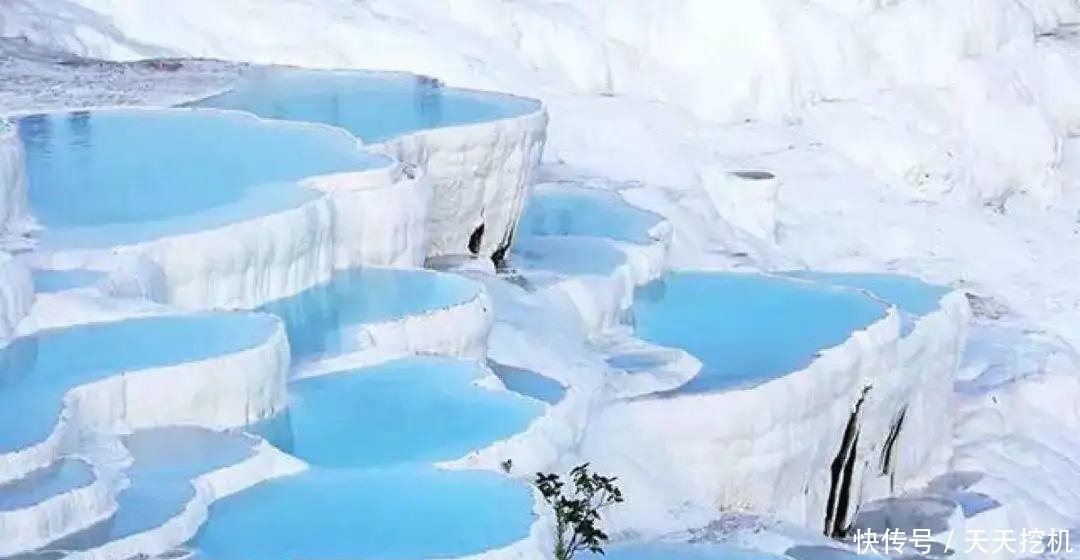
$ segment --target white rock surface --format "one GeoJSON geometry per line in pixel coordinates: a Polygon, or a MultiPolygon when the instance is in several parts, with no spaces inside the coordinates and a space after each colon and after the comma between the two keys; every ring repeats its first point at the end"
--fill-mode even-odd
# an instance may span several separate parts
{"type": "Polygon", "coordinates": [[[75,388],[64,397],[65,415],[82,429],[108,432],[120,429],[133,430],[171,425],[188,425],[219,429],[243,426],[268,418],[284,409],[286,402],[285,384],[289,366],[289,349],[283,325],[276,321],[276,327],[265,341],[249,349],[208,359],[146,370],[128,372],[75,388]]]}
{"type": "Polygon", "coordinates": [[[477,255],[489,256],[508,246],[521,213],[546,140],[547,112],[538,104],[536,111],[525,115],[475,124],[426,130],[397,137],[379,144],[368,145],[370,149],[392,155],[401,161],[416,165],[425,170],[434,187],[429,226],[430,243],[427,255],[432,257],[469,254],[469,237],[483,224],[484,230],[477,255]]]}
{"type": "Polygon", "coordinates": [[[143,297],[188,308],[250,308],[294,294],[328,280],[333,270],[361,266],[420,267],[428,255],[467,254],[469,237],[482,221],[486,226],[480,255],[488,256],[507,243],[523,207],[528,186],[543,148],[546,113],[538,106],[536,113],[478,124],[421,131],[368,147],[412,163],[395,163],[369,170],[312,177],[299,184],[324,194],[290,209],[221,226],[124,245],[99,248],[43,247],[28,258],[36,267],[59,270],[80,268],[111,271],[110,294],[143,297]]]}
{"type": "MultiPolygon", "coordinates": [[[[973,281],[1031,317],[1037,328],[1051,328],[1076,342],[1075,258],[1069,249],[1075,226],[1074,206],[1026,213],[1012,203],[1053,204],[1071,196],[1062,169],[1068,131],[1075,129],[1075,38],[1070,36],[1080,11],[1073,0],[1033,0],[733,2],[639,0],[628,10],[624,2],[403,1],[394,3],[290,2],[235,3],[153,0],[140,4],[74,0],[101,17],[77,23],[54,17],[53,0],[19,1],[2,29],[95,55],[122,58],[174,52],[315,65],[411,68],[466,85],[518,88],[550,98],[556,123],[551,159],[628,181],[642,181],[635,195],[674,218],[681,263],[699,266],[713,248],[715,224],[703,187],[710,172],[748,167],[772,169],[785,179],[785,200],[780,199],[780,248],[787,257],[819,267],[902,270],[944,281],[973,281]],[[777,145],[745,147],[742,127],[717,127],[711,120],[767,119],[776,122],[777,145]],[[744,157],[747,165],[731,166],[726,159],[744,157]]],[[[976,440],[958,449],[952,468],[988,471],[987,494],[1011,502],[1027,491],[1022,514],[993,528],[1030,528],[1051,519],[1078,519],[1066,492],[1052,492],[1020,467],[1034,457],[1046,468],[1053,454],[1032,450],[1048,445],[1073,458],[1078,445],[1066,435],[1030,420],[1034,406],[1010,408],[995,403],[1010,391],[1004,387],[959,422],[965,430],[1001,439],[982,450],[976,440]],[[1017,432],[1030,446],[1020,450],[1017,432]]],[[[1075,418],[1076,368],[1065,369],[1043,383],[1040,368],[1018,383],[1013,363],[987,365],[988,376],[1019,387],[1014,398],[1044,404],[1063,418],[1075,418]]],[[[898,475],[914,484],[927,468],[919,446],[898,475]]],[[[877,432],[894,420],[896,399],[881,394],[877,432]]],[[[900,362],[925,346],[900,340],[892,351],[900,362]]],[[[1076,467],[1052,468],[1058,487],[1078,487],[1068,476],[1076,467]]],[[[760,460],[766,471],[777,464],[767,442],[760,460]]],[[[761,411],[784,410],[778,403],[759,403],[761,411]]],[[[847,414],[837,398],[834,424],[847,414]]],[[[946,333],[940,344],[951,345],[955,333],[946,333]]],[[[945,405],[928,401],[928,411],[945,405]]]]}
{"type": "Polygon", "coordinates": [[[961,293],[946,296],[941,309],[921,319],[910,336],[901,337],[901,321],[895,310],[838,346],[825,350],[806,368],[749,388],[713,393],[634,398],[613,404],[595,418],[585,445],[589,456],[597,457],[597,467],[620,474],[628,492],[663,500],[660,508],[650,499],[622,508],[615,519],[620,529],[655,534],[679,525],[678,518],[692,511],[744,511],[769,515],[819,531],[824,526],[830,490],[830,468],[841,447],[844,432],[857,402],[865,394],[858,418],[857,467],[852,477],[849,522],[859,502],[897,490],[922,484],[942,470],[941,454],[950,444],[952,413],[950,390],[967,333],[968,304],[961,293]],[[897,472],[892,478],[877,476],[882,448],[901,405],[919,417],[904,426],[897,441],[897,472]]]}
{"type": "Polygon", "coordinates": [[[421,169],[406,165],[395,164],[387,168],[369,171],[328,175],[313,177],[302,182],[303,186],[326,192],[331,202],[333,221],[334,268],[338,270],[359,266],[418,267],[423,265],[428,245],[428,220],[432,197],[431,185],[421,169]]]}
{"type": "Polygon", "coordinates": [[[720,217],[728,223],[762,239],[774,241],[777,227],[776,210],[781,181],[773,173],[757,170],[739,170],[725,171],[710,169],[707,176],[703,178],[703,185],[720,217]]]}
{"type": "Polygon", "coordinates": [[[368,366],[412,355],[429,354],[482,361],[487,355],[488,336],[492,328],[493,318],[491,300],[484,288],[478,285],[476,294],[464,302],[443,308],[387,321],[359,324],[345,329],[341,336],[357,343],[357,349],[342,355],[297,365],[295,377],[310,377],[352,368],[368,366]]]}
{"type": "MultiPolygon", "coordinates": [[[[839,345],[826,350],[806,368],[750,388],[711,393],[635,399],[614,405],[597,418],[595,436],[590,434],[589,442],[606,449],[598,455],[633,460],[643,472],[625,478],[627,485],[661,479],[676,487],[667,493],[669,516],[685,503],[725,510],[746,510],[774,514],[782,519],[812,527],[823,527],[829,488],[829,467],[841,445],[843,430],[864,387],[863,380],[874,375],[878,368],[895,363],[883,355],[894,349],[898,335],[898,316],[891,314],[839,345]],[[635,457],[633,449],[652,444],[663,450],[645,461],[635,457]],[[622,424],[621,434],[614,429],[622,424]]],[[[627,524],[634,526],[634,511],[626,511],[627,524]]],[[[618,473],[619,468],[613,464],[604,468],[618,473]]]]}
{"type": "Polygon", "coordinates": [[[35,299],[32,277],[29,270],[23,263],[0,250],[0,346],[4,345],[14,335],[18,323],[29,311],[35,299]]]}
{"type": "Polygon", "coordinates": [[[77,531],[88,528],[110,517],[117,510],[113,486],[95,473],[95,478],[90,484],[49,498],[27,507],[15,510],[0,511],[0,554],[7,556],[38,548],[77,531]]]}
{"type": "Polygon", "coordinates": [[[6,236],[24,234],[29,226],[27,191],[27,174],[24,151],[15,122],[0,118],[0,235],[6,236]]]}
{"type": "Polygon", "coordinates": [[[879,371],[864,405],[867,413],[861,429],[859,454],[865,459],[866,480],[861,497],[863,502],[922,488],[934,477],[946,472],[952,442],[957,406],[953,391],[968,336],[968,327],[971,316],[969,305],[963,293],[953,292],[942,298],[939,309],[917,319],[912,331],[898,341],[896,352],[897,369],[879,371]],[[903,422],[895,439],[892,474],[881,473],[883,445],[902,410],[903,422]]]}
{"type": "Polygon", "coordinates": [[[330,202],[326,197],[318,197],[292,209],[219,227],[132,244],[98,249],[73,249],[43,250],[28,256],[36,267],[59,270],[75,269],[110,270],[118,263],[134,259],[142,262],[138,284],[152,286],[164,284],[149,291],[163,293],[166,303],[194,309],[220,308],[233,309],[250,309],[270,301],[291,295],[328,280],[333,270],[332,213],[330,202]]]}

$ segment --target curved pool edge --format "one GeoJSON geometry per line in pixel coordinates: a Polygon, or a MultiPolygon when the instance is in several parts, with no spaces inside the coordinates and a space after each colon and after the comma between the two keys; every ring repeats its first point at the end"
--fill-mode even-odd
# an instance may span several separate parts
{"type": "Polygon", "coordinates": [[[91,467],[94,479],[90,484],[55,495],[45,500],[20,509],[0,512],[0,555],[15,555],[42,547],[62,538],[88,528],[109,518],[117,509],[113,487],[100,468],[88,461],[84,461],[91,467]]]}
{"type": "Polygon", "coordinates": [[[485,390],[505,393],[516,399],[539,403],[543,413],[533,419],[523,431],[489,443],[481,448],[474,449],[457,458],[434,462],[437,468],[449,470],[485,470],[517,477],[519,473],[539,472],[552,466],[557,460],[561,452],[570,447],[578,437],[577,424],[588,411],[591,403],[586,391],[569,388],[563,398],[553,405],[541,402],[531,397],[509,390],[502,381],[487,364],[477,363],[484,375],[475,383],[485,390]],[[507,473],[501,464],[510,459],[516,472],[507,473]]]}
{"type": "Polygon", "coordinates": [[[45,250],[27,256],[37,268],[56,270],[84,269],[109,270],[129,261],[140,262],[145,266],[137,267],[138,284],[149,286],[164,302],[188,308],[253,308],[327,282],[334,271],[359,266],[417,267],[423,263],[426,244],[425,211],[430,189],[422,175],[410,175],[397,166],[391,168],[311,177],[300,182],[303,188],[319,193],[298,207],[214,227],[139,243],[104,248],[45,250]]]}
{"type": "Polygon", "coordinates": [[[535,488],[531,488],[533,507],[532,514],[533,520],[530,525],[528,535],[522,539],[505,546],[469,555],[452,557],[433,557],[426,560],[474,560],[547,560],[550,556],[551,544],[554,540],[554,520],[544,499],[535,488]]]}
{"type": "Polygon", "coordinates": [[[477,290],[466,300],[442,307],[383,321],[358,324],[349,328],[348,336],[358,343],[359,349],[334,357],[315,360],[297,365],[293,378],[299,379],[329,374],[346,369],[375,365],[413,355],[434,355],[481,361],[487,354],[488,336],[494,324],[491,299],[483,285],[459,276],[433,271],[425,271],[431,274],[450,277],[467,282],[477,290]]]}
{"type": "Polygon", "coordinates": [[[619,189],[598,187],[587,182],[552,181],[537,184],[533,186],[527,210],[523,217],[530,218],[531,231],[523,231],[521,236],[571,236],[596,237],[624,242],[634,245],[650,245],[658,242],[670,245],[674,227],[663,215],[628,201],[619,189]],[[596,214],[607,214],[607,219],[624,224],[613,229],[609,220],[588,221],[584,224],[575,223],[575,217],[587,215],[591,218],[605,217],[596,214]],[[553,209],[556,213],[558,224],[551,224],[553,209]],[[562,223],[563,213],[569,213],[569,223],[562,223]],[[600,208],[589,206],[599,202],[600,208]],[[626,228],[628,223],[635,227],[626,228]]]}
{"type": "MultiPolygon", "coordinates": [[[[529,110],[472,123],[452,124],[408,132],[367,143],[358,135],[352,134],[366,151],[390,156],[399,161],[417,166],[424,170],[433,186],[434,196],[428,222],[430,245],[427,251],[428,258],[469,254],[469,238],[482,223],[486,227],[476,255],[495,257],[508,251],[546,140],[547,109],[541,100],[503,92],[450,86],[453,90],[481,96],[515,100],[529,106],[529,110]]],[[[402,71],[347,69],[309,69],[291,66],[259,66],[255,70],[278,70],[344,75],[416,79],[428,76],[402,71]]],[[[232,85],[178,104],[182,107],[233,92],[246,77],[243,72],[232,85]]]]}
{"type": "MultiPolygon", "coordinates": [[[[646,245],[617,241],[601,237],[574,235],[540,236],[524,238],[545,245],[548,251],[565,246],[568,251],[579,250],[582,246],[591,245],[603,251],[612,251],[622,257],[622,262],[617,263],[605,274],[555,274],[555,281],[543,287],[542,291],[565,299],[571,306],[580,321],[587,337],[596,341],[619,327],[623,313],[632,307],[634,290],[662,277],[665,271],[669,244],[667,239],[660,239],[646,245]]],[[[539,269],[531,269],[526,266],[520,270],[526,274],[539,269]]],[[[518,249],[528,249],[529,244],[518,244],[518,249]]]]}
{"type": "Polygon", "coordinates": [[[129,260],[145,263],[138,272],[140,284],[152,287],[150,291],[160,295],[161,302],[193,309],[224,308],[253,308],[266,301],[292,294],[326,281],[332,273],[333,257],[331,238],[331,206],[328,197],[318,196],[295,208],[216,227],[137,243],[103,248],[42,250],[27,256],[37,268],[56,270],[84,269],[109,270],[129,260]]]}
{"type": "Polygon", "coordinates": [[[841,344],[824,350],[806,367],[749,387],[738,387],[718,392],[636,397],[611,404],[595,421],[597,437],[589,438],[597,456],[612,458],[627,456],[643,446],[653,445],[660,452],[641,469],[681,481],[672,499],[707,507],[733,507],[772,515],[800,524],[816,524],[824,512],[829,488],[828,471],[851,411],[866,381],[894,362],[901,318],[890,309],[885,317],[853,333],[841,344]]]}
{"type": "Polygon", "coordinates": [[[63,395],[58,419],[45,439],[13,451],[0,454],[0,482],[19,479],[36,470],[47,467],[59,459],[75,434],[87,429],[102,432],[156,427],[166,425],[191,425],[220,429],[242,426],[273,415],[284,408],[289,361],[289,349],[283,324],[274,316],[275,326],[269,336],[256,346],[208,358],[164,366],[124,372],[72,388],[63,395]],[[218,375],[222,371],[235,371],[244,374],[228,377],[218,375]]]}
{"type": "Polygon", "coordinates": [[[676,512],[679,498],[704,508],[729,507],[771,515],[793,523],[816,526],[825,518],[831,462],[842,447],[845,426],[854,420],[860,436],[853,452],[858,459],[852,482],[856,500],[849,505],[848,520],[860,503],[924,484],[947,467],[947,447],[952,428],[951,391],[967,336],[970,309],[964,292],[954,291],[942,297],[939,308],[919,319],[912,331],[905,331],[900,310],[891,305],[884,318],[852,334],[844,343],[822,351],[806,368],[748,387],[737,387],[721,392],[658,397],[643,395],[613,403],[593,424],[600,436],[589,440],[595,454],[609,458],[614,470],[646,441],[661,451],[641,472],[678,472],[684,483],[670,489],[677,498],[663,507],[676,512]],[[896,460],[890,474],[880,473],[878,461],[888,446],[896,448],[896,460]],[[901,431],[897,425],[898,410],[914,408],[901,431]],[[890,444],[889,433],[899,430],[899,436],[890,444]]]}
{"type": "Polygon", "coordinates": [[[209,508],[214,502],[271,479],[298,473],[308,468],[304,462],[277,449],[264,440],[259,439],[251,456],[240,462],[201,475],[189,481],[195,491],[180,513],[157,527],[116,540],[88,550],[76,552],[66,557],[75,560],[121,560],[142,554],[163,554],[190,541],[209,517],[209,508]]]}
{"type": "Polygon", "coordinates": [[[143,255],[162,269],[154,280],[165,285],[161,291],[168,303],[195,308],[250,308],[295,293],[326,280],[332,268],[340,269],[361,264],[389,266],[420,266],[429,255],[466,253],[468,240],[482,216],[488,216],[480,252],[487,255],[507,250],[546,136],[547,111],[539,101],[533,111],[482,122],[419,130],[376,144],[362,145],[359,139],[342,128],[315,122],[265,119],[246,111],[210,109],[116,106],[59,108],[26,114],[59,114],[88,111],[210,111],[278,126],[322,130],[356,144],[361,153],[390,158],[387,166],[358,172],[310,177],[297,183],[328,195],[332,214],[350,219],[329,219],[332,226],[311,224],[329,220],[311,215],[326,212],[309,210],[322,204],[312,200],[297,208],[203,229],[194,229],[143,241],[103,247],[46,247],[35,257],[42,268],[107,268],[112,253],[143,255]],[[271,231],[286,228],[304,231],[332,228],[332,265],[325,264],[326,240],[283,239],[277,235],[274,248],[264,243],[225,243],[220,237],[258,239],[250,230],[264,229],[258,222],[272,221],[271,231]],[[216,255],[210,258],[180,258],[172,247],[193,243],[216,255]],[[411,176],[399,163],[404,161],[427,171],[411,176]],[[393,202],[391,210],[369,204],[375,198],[384,203],[389,197],[393,202]],[[448,247],[447,236],[454,238],[454,250],[439,250],[440,244],[448,247]],[[269,269],[259,270],[256,264],[274,262],[269,269]],[[448,190],[447,185],[462,185],[463,189],[448,190]],[[248,269],[238,270],[238,263],[245,263],[248,269]],[[293,261],[279,257],[292,253],[293,261]],[[385,220],[388,215],[401,219],[385,220]]]}
{"type": "MultiPolygon", "coordinates": [[[[161,284],[158,291],[168,303],[191,308],[251,308],[298,292],[327,280],[333,270],[359,265],[422,266],[427,247],[426,215],[430,204],[430,186],[424,174],[403,165],[391,156],[365,150],[354,136],[343,129],[319,123],[266,119],[242,110],[136,107],[94,108],[98,111],[194,112],[211,113],[282,129],[317,130],[335,141],[355,146],[357,153],[385,160],[385,165],[354,171],[310,176],[294,183],[298,192],[310,192],[312,196],[282,209],[235,218],[220,216],[231,208],[244,212],[258,201],[259,186],[249,186],[241,200],[188,215],[151,222],[158,230],[145,239],[91,246],[60,242],[41,244],[31,258],[40,268],[63,270],[75,268],[107,269],[115,265],[115,256],[144,258],[160,268],[144,281],[161,284]],[[168,231],[172,221],[177,231],[168,231]],[[197,223],[207,219],[205,228],[197,223]]],[[[84,240],[96,231],[140,226],[111,225],[56,230],[84,240]]],[[[66,114],[84,109],[59,109],[40,114],[66,114]]]]}
{"type": "Polygon", "coordinates": [[[667,271],[670,248],[674,232],[672,224],[662,216],[627,202],[618,192],[584,186],[571,186],[554,183],[542,186],[540,190],[552,193],[587,193],[608,197],[632,211],[652,216],[654,220],[648,228],[640,232],[642,241],[637,242],[582,232],[567,234],[522,234],[519,248],[528,248],[528,240],[557,245],[561,243],[571,246],[582,243],[610,248],[622,254],[625,261],[615,266],[607,275],[569,275],[544,289],[560,293],[570,302],[583,325],[588,337],[596,341],[618,330],[622,315],[633,305],[633,290],[661,278],[667,271]]]}
{"type": "Polygon", "coordinates": [[[703,363],[696,357],[683,349],[655,344],[636,337],[627,329],[604,340],[601,348],[606,362],[619,373],[608,376],[606,389],[609,393],[609,400],[622,400],[675,390],[697,376],[703,368],[703,363]],[[631,365],[618,363],[619,358],[628,359],[646,359],[646,363],[640,366],[628,367],[631,365]]]}
{"type": "MultiPolygon", "coordinates": [[[[904,282],[916,282],[939,293],[934,308],[928,311],[910,309],[911,303],[902,304],[876,292],[872,286],[859,285],[859,278],[844,280],[848,273],[821,273],[798,278],[826,285],[833,285],[860,293],[889,305],[903,316],[901,330],[896,346],[897,366],[896,371],[883,370],[867,382],[873,386],[865,395],[862,405],[864,412],[860,430],[867,436],[860,439],[858,453],[864,456],[881,455],[883,443],[893,434],[891,472],[887,474],[873,469],[864,472],[863,500],[889,497],[900,491],[923,486],[947,470],[948,448],[953,432],[954,412],[951,399],[970,325],[971,309],[965,291],[930,284],[918,278],[902,276],[904,282]]],[[[850,273],[855,277],[871,280],[884,278],[888,274],[874,273],[850,273]]],[[[780,275],[791,278],[790,271],[780,275]]]]}

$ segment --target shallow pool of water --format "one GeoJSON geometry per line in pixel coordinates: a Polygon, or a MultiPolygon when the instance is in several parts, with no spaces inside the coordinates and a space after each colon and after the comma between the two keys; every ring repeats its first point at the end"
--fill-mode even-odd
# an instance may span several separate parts
{"type": "Polygon", "coordinates": [[[555,186],[538,187],[530,197],[520,221],[518,229],[521,235],[564,235],[594,236],[641,244],[652,242],[648,231],[662,221],[657,215],[629,204],[622,199],[618,193],[596,189],[555,186]]]}
{"type": "Polygon", "coordinates": [[[267,304],[260,310],[280,316],[285,323],[293,354],[294,361],[343,353],[356,349],[357,343],[347,327],[398,319],[463,303],[477,296],[480,291],[479,285],[462,277],[423,270],[401,270],[373,268],[358,268],[336,273],[330,281],[290,297],[267,304]]]}
{"type": "Polygon", "coordinates": [[[424,467],[382,470],[330,469],[318,468],[296,475],[265,482],[212,505],[209,519],[191,544],[207,560],[291,560],[296,559],[353,560],[361,557],[383,560],[418,560],[424,558],[464,556],[506,546],[527,537],[532,521],[532,495],[527,485],[488,472],[468,471],[441,471],[424,467]]]}
{"type": "Polygon", "coordinates": [[[796,371],[808,365],[819,351],[841,344],[853,333],[884,317],[888,306],[857,292],[808,282],[752,274],[686,272],[673,274],[636,291],[632,318],[638,336],[656,344],[684,349],[702,361],[704,367],[697,377],[675,391],[679,393],[707,392],[754,384],[796,371]]]}
{"type": "Polygon", "coordinates": [[[248,313],[200,313],[188,315],[149,317],[47,330],[31,336],[17,338],[0,351],[0,426],[0,453],[17,450],[45,439],[52,431],[61,409],[63,395],[72,388],[123,373],[183,363],[241,351],[264,343],[277,327],[276,319],[268,315],[248,313]]]}
{"type": "Polygon", "coordinates": [[[902,335],[906,336],[912,331],[918,319],[940,308],[941,299],[952,290],[948,287],[929,284],[919,279],[903,275],[882,273],[843,273],[808,271],[790,271],[786,275],[831,285],[865,291],[893,306],[899,310],[902,323],[902,335]]]}
{"type": "Polygon", "coordinates": [[[199,223],[156,224],[151,222],[197,216],[214,209],[222,215],[204,216],[207,228],[223,220],[261,215],[302,202],[305,193],[294,184],[300,179],[319,174],[367,169],[389,164],[387,158],[363,153],[347,135],[311,126],[263,121],[249,115],[211,111],[175,110],[105,110],[30,116],[19,119],[19,133],[26,150],[31,210],[45,229],[42,239],[48,243],[70,243],[82,246],[116,241],[145,239],[173,226],[180,232],[199,227],[199,223]],[[75,229],[79,233],[64,235],[63,230],[75,229]]]}
{"type": "Polygon", "coordinates": [[[88,486],[94,482],[95,476],[92,467],[83,461],[75,459],[64,459],[56,463],[31,473],[27,476],[20,479],[0,484],[0,512],[22,509],[42,502],[48,499],[88,486]]]}
{"type": "Polygon", "coordinates": [[[877,273],[843,273],[808,271],[794,271],[784,273],[791,276],[823,283],[866,291],[909,314],[921,317],[940,308],[940,299],[952,291],[948,287],[930,284],[913,277],[895,274],[877,273]]]}
{"type": "Polygon", "coordinates": [[[529,278],[543,280],[543,275],[554,275],[559,278],[570,276],[609,276],[619,267],[626,264],[626,255],[606,239],[585,237],[537,236],[520,238],[515,245],[511,257],[511,264],[523,272],[531,273],[529,278]]]}
{"type": "Polygon", "coordinates": [[[489,366],[509,390],[552,405],[556,404],[564,398],[567,390],[565,386],[555,380],[528,369],[489,362],[489,366]]]}
{"type": "Polygon", "coordinates": [[[522,115],[539,109],[538,102],[503,94],[462,90],[442,86],[430,78],[394,73],[304,70],[283,68],[252,69],[230,92],[188,104],[192,106],[243,110],[268,118],[315,122],[342,127],[367,142],[379,142],[397,136],[425,129],[471,124],[522,115]]]}
{"type": "Polygon", "coordinates": [[[123,438],[123,443],[132,456],[133,462],[124,473],[130,484],[117,495],[117,512],[104,522],[53,544],[47,549],[85,550],[161,527],[184,511],[196,493],[191,481],[201,475],[239,463],[252,456],[254,440],[240,433],[220,432],[194,427],[166,427],[138,431],[123,438]]]}
{"type": "Polygon", "coordinates": [[[123,439],[135,462],[127,472],[131,485],[118,495],[118,513],[109,523],[109,540],[114,540],[155,528],[179,514],[195,495],[191,480],[204,474],[239,463],[252,455],[252,440],[242,435],[188,427],[169,427],[139,431],[123,439]]]}
{"type": "Polygon", "coordinates": [[[508,391],[485,389],[474,384],[485,374],[475,363],[447,358],[416,357],[365,368],[299,380],[290,385],[289,422],[291,447],[285,450],[313,465],[340,467],[367,467],[406,462],[433,462],[454,459],[524,431],[543,411],[540,403],[508,391]]]}

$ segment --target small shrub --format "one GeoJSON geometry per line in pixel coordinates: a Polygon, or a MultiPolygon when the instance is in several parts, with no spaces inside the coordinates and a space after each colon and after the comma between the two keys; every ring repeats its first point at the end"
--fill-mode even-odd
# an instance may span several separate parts
{"type": "Polygon", "coordinates": [[[555,560],[569,560],[578,552],[587,551],[604,555],[603,547],[609,538],[599,527],[601,510],[614,504],[623,502],[622,491],[615,485],[617,478],[603,476],[589,471],[589,464],[585,463],[572,469],[567,478],[572,487],[568,489],[558,474],[538,473],[533,483],[554,511],[556,519],[556,540],[554,554],[555,560]]]}

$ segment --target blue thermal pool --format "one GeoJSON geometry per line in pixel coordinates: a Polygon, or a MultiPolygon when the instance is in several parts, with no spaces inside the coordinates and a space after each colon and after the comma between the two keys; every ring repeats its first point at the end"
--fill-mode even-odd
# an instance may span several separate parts
{"type": "Polygon", "coordinates": [[[22,117],[18,122],[20,135],[26,150],[31,210],[45,229],[39,237],[46,246],[96,247],[138,241],[218,226],[296,207],[319,194],[296,186],[297,180],[321,174],[369,169],[391,164],[388,158],[362,152],[348,134],[313,126],[266,121],[236,112],[180,110],[103,110],[22,117]]]}
{"type": "Polygon", "coordinates": [[[524,431],[544,411],[541,403],[507,391],[486,389],[475,384],[485,373],[475,363],[447,358],[415,357],[370,367],[299,380],[291,384],[288,424],[277,429],[291,429],[288,434],[276,433],[270,440],[310,464],[331,467],[368,467],[407,462],[433,462],[455,459],[524,431]]]}
{"type": "Polygon", "coordinates": [[[585,237],[536,236],[538,237],[523,237],[515,244],[511,259],[514,266],[524,271],[551,274],[559,277],[568,276],[607,276],[626,263],[626,255],[605,239],[585,237]]]}
{"type": "Polygon", "coordinates": [[[303,359],[345,353],[356,348],[358,343],[348,328],[370,323],[383,322],[432,311],[464,303],[478,296],[481,289],[478,284],[460,276],[421,270],[401,270],[373,268],[358,268],[336,273],[330,281],[290,297],[267,304],[260,310],[280,316],[285,323],[295,362],[303,359]]]}
{"type": "Polygon", "coordinates": [[[606,558],[612,560],[780,560],[784,557],[767,553],[736,548],[728,545],[716,543],[696,543],[656,542],[654,543],[617,545],[608,548],[605,555],[591,554],[587,553],[584,557],[596,560],[606,558]]]}
{"type": "Polygon", "coordinates": [[[138,431],[124,438],[123,443],[133,457],[133,463],[124,473],[131,483],[117,495],[117,509],[114,515],[100,524],[47,547],[52,549],[85,550],[157,528],[181,514],[195,494],[191,481],[201,475],[237,464],[252,456],[254,439],[239,433],[218,432],[196,427],[165,427],[138,431]]]}
{"type": "Polygon", "coordinates": [[[383,470],[342,470],[318,468],[296,475],[266,482],[213,504],[208,520],[191,544],[207,560],[288,560],[295,559],[352,560],[365,557],[383,560],[417,560],[425,558],[463,556],[503,547],[525,538],[533,521],[531,491],[525,484],[484,471],[444,471],[420,467],[383,470]]]}
{"type": "Polygon", "coordinates": [[[188,106],[243,110],[267,118],[324,123],[344,128],[368,143],[384,141],[393,137],[426,129],[478,123],[517,116],[537,111],[541,105],[535,101],[503,94],[472,91],[444,87],[431,78],[405,74],[349,71],[324,71],[281,68],[260,68],[251,70],[231,91],[189,104],[188,106]]]}
{"type": "Polygon", "coordinates": [[[0,453],[11,452],[43,441],[53,430],[62,407],[62,398],[70,389],[119,374],[195,361],[242,351],[263,344],[277,328],[277,320],[269,315],[249,313],[199,313],[188,315],[147,317],[113,322],[90,324],[46,331],[14,340],[0,351],[0,426],[0,453]]]}
{"type": "Polygon", "coordinates": [[[531,370],[500,364],[490,361],[489,366],[505,385],[507,389],[545,403],[553,405],[561,401],[565,396],[567,388],[555,380],[531,370]]]}
{"type": "Polygon", "coordinates": [[[636,291],[633,312],[634,325],[638,336],[653,343],[684,349],[702,361],[704,367],[697,377],[675,391],[679,393],[709,392],[758,383],[796,371],[808,365],[819,351],[841,344],[855,331],[867,327],[887,313],[886,305],[855,291],[795,280],[751,274],[687,272],[673,274],[636,291]]]}
{"type": "Polygon", "coordinates": [[[555,186],[536,187],[528,201],[518,227],[519,234],[523,236],[571,235],[603,237],[626,242],[642,244],[652,242],[648,232],[663,220],[653,213],[628,204],[615,192],[596,189],[555,186]]]}
{"type": "Polygon", "coordinates": [[[41,469],[17,480],[0,484],[0,512],[22,509],[74,490],[88,486],[94,482],[95,476],[92,467],[83,461],[74,459],[64,459],[46,468],[41,469]]]}
{"type": "Polygon", "coordinates": [[[865,291],[886,302],[897,307],[905,319],[905,330],[909,330],[913,320],[937,310],[940,306],[941,299],[950,292],[950,288],[926,283],[916,278],[901,275],[878,273],[842,273],[807,271],[789,271],[785,275],[827,284],[865,291]]]}

